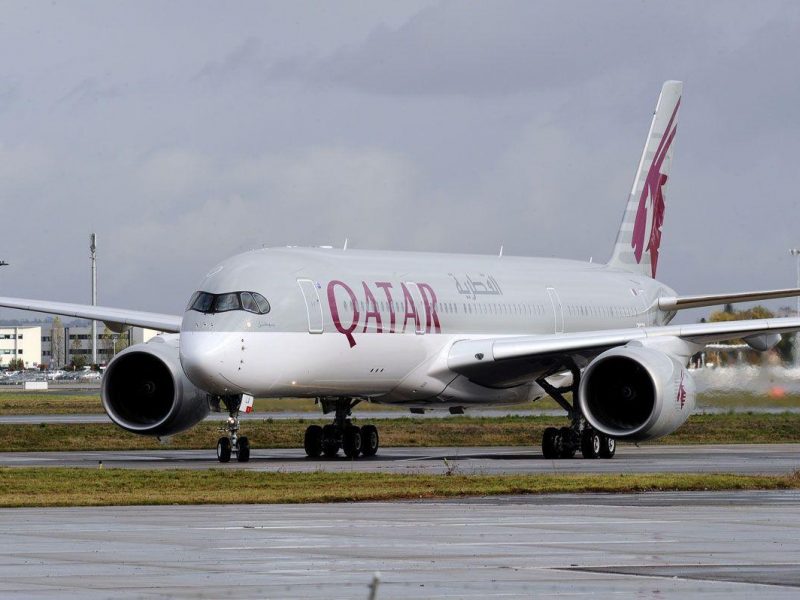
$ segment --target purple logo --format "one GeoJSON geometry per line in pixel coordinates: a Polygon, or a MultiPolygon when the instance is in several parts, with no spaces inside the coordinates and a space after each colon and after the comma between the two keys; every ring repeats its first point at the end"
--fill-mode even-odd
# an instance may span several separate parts
{"type": "Polygon", "coordinates": [[[650,252],[651,274],[655,278],[657,267],[665,208],[665,203],[662,189],[669,177],[665,174],[661,173],[661,169],[676,132],[677,125],[673,125],[680,103],[679,98],[654,157],[646,178],[638,206],[631,243],[637,262],[641,263],[642,257],[645,251],[650,252]],[[648,237],[646,248],[644,241],[648,237]],[[648,204],[650,214],[648,219],[648,204]],[[649,237],[647,234],[649,224],[649,237]]]}
{"type": "Polygon", "coordinates": [[[686,390],[684,384],[684,373],[682,370],[681,378],[676,399],[679,405],[681,410],[683,409],[686,401],[686,390]]]}

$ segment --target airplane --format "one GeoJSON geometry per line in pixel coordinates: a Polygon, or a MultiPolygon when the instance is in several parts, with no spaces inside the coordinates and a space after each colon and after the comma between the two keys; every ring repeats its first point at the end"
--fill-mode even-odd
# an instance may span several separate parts
{"type": "Polygon", "coordinates": [[[223,404],[229,413],[225,433],[216,446],[220,462],[250,460],[250,442],[240,431],[239,414],[257,397],[315,398],[332,421],[324,427],[309,425],[303,439],[307,456],[371,457],[379,450],[379,433],[375,425],[356,426],[351,419],[353,409],[363,401],[407,407],[413,412],[443,408],[457,415],[473,407],[508,405],[550,396],[565,410],[569,424],[544,431],[541,450],[546,458],[613,458],[617,440],[645,441],[669,434],[685,423],[695,405],[695,386],[686,364],[707,343],[740,338],[755,350],[771,350],[784,333],[800,330],[800,317],[681,325],[669,324],[680,309],[799,296],[800,288],[725,294],[682,296],[656,278],[682,86],[677,80],[663,84],[610,259],[605,264],[561,259],[320,248],[261,248],[233,256],[210,270],[180,316],[112,308],[16,298],[0,298],[0,306],[104,321],[115,332],[137,325],[166,333],[122,351],[108,364],[101,386],[102,403],[111,420],[124,429],[140,435],[169,436],[192,427],[223,404]]]}

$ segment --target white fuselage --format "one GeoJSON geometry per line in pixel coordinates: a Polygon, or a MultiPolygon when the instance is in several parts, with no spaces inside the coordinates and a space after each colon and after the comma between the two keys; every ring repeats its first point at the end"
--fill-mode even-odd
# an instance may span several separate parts
{"type": "Polygon", "coordinates": [[[457,340],[625,328],[664,324],[672,316],[657,310],[657,298],[673,294],[672,290],[649,278],[597,264],[551,259],[319,249],[272,249],[254,251],[233,257],[210,272],[199,289],[210,294],[248,291],[261,293],[272,304],[268,314],[253,314],[240,309],[223,312],[186,311],[181,328],[181,362],[188,377],[199,387],[215,394],[249,393],[261,397],[299,397],[346,396],[419,406],[508,403],[543,395],[536,384],[489,387],[472,383],[447,369],[447,351],[457,340]]]}

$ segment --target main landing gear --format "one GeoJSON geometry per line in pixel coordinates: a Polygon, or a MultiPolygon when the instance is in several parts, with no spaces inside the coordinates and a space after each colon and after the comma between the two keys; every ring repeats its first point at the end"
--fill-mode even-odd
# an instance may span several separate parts
{"type": "Polygon", "coordinates": [[[225,463],[229,462],[234,455],[238,462],[248,462],[250,458],[250,447],[248,438],[245,436],[239,436],[240,422],[238,416],[242,397],[238,395],[235,396],[224,396],[212,398],[212,404],[216,411],[219,412],[219,403],[222,402],[229,414],[225,427],[220,430],[228,434],[219,438],[217,444],[217,457],[220,462],[225,463]]]}
{"type": "Polygon", "coordinates": [[[580,382],[580,371],[574,363],[569,363],[569,368],[572,374],[573,381],[571,386],[558,388],[553,386],[543,377],[536,381],[568,414],[572,425],[559,428],[549,427],[545,429],[542,439],[542,452],[546,459],[573,458],[579,450],[585,459],[603,458],[609,459],[614,457],[616,449],[616,442],[614,438],[601,433],[592,428],[580,411],[576,397],[580,382]],[[569,402],[564,396],[565,392],[572,392],[573,402],[569,402]]]}
{"type": "Polygon", "coordinates": [[[324,455],[330,458],[336,457],[341,449],[347,458],[355,459],[360,455],[366,457],[374,456],[377,452],[379,447],[379,436],[377,428],[371,424],[360,427],[353,425],[350,419],[352,408],[361,401],[348,398],[321,398],[319,401],[325,414],[335,412],[334,422],[325,426],[311,425],[306,430],[304,438],[304,446],[307,456],[314,458],[324,455]]]}

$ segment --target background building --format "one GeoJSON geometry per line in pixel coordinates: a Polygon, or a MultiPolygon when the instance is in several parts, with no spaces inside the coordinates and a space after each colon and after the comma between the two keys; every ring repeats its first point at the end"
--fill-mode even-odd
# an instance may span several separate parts
{"type": "Polygon", "coordinates": [[[41,326],[0,326],[0,366],[8,367],[10,361],[15,358],[22,359],[26,368],[37,368],[41,361],[41,326]]]}
{"type": "MultiPolygon", "coordinates": [[[[75,357],[82,357],[86,365],[91,364],[92,353],[91,336],[91,325],[63,325],[53,324],[42,329],[41,340],[41,361],[52,369],[60,368],[71,363],[75,357]]],[[[121,334],[114,334],[99,324],[97,336],[98,362],[106,365],[116,353],[130,345],[146,342],[160,332],[154,330],[138,328],[133,328],[121,334]]]]}

